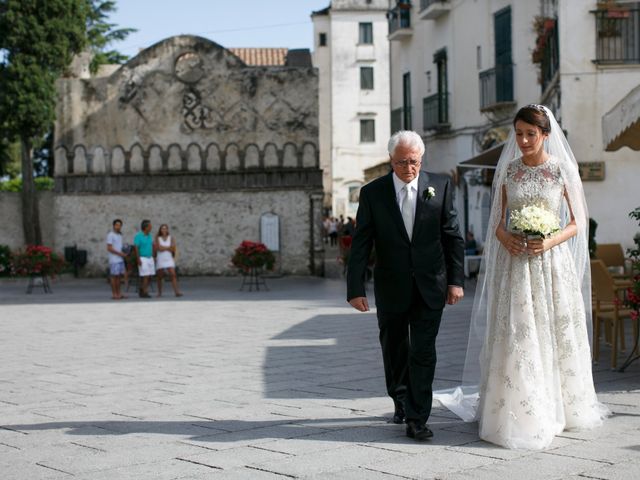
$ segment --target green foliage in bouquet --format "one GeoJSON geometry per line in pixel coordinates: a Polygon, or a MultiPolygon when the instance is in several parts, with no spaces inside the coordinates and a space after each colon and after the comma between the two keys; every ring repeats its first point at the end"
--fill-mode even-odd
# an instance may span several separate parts
{"type": "Polygon", "coordinates": [[[253,268],[265,268],[268,270],[273,270],[275,262],[275,258],[273,254],[263,243],[248,241],[245,240],[235,249],[233,257],[231,259],[232,264],[244,272],[248,272],[253,268]]]}
{"type": "Polygon", "coordinates": [[[39,275],[54,276],[64,270],[66,263],[63,257],[55,252],[49,247],[38,245],[28,245],[25,250],[14,253],[12,259],[13,269],[16,275],[21,275],[25,276],[34,275],[39,275]]]}

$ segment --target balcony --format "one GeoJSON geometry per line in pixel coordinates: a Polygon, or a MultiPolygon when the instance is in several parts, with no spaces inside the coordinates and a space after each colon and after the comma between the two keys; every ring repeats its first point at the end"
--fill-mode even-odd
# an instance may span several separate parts
{"type": "Polygon", "coordinates": [[[446,14],[448,14],[451,8],[451,2],[448,0],[420,0],[420,10],[418,15],[421,20],[435,20],[446,14]]]}
{"type": "Polygon", "coordinates": [[[640,12],[639,3],[635,3],[628,6],[621,5],[591,12],[595,15],[596,27],[596,58],[593,62],[600,65],[640,64],[640,12]]]}
{"type": "Polygon", "coordinates": [[[423,130],[429,130],[444,131],[449,129],[450,126],[448,116],[448,104],[449,96],[448,92],[440,92],[433,95],[423,98],[423,130]]]}
{"type": "Polygon", "coordinates": [[[491,69],[480,72],[479,76],[480,90],[480,111],[489,111],[498,110],[507,107],[513,107],[515,104],[513,96],[513,64],[499,65],[491,69]]]}
{"type": "Polygon", "coordinates": [[[391,9],[387,12],[387,16],[389,28],[389,32],[388,39],[391,41],[398,40],[402,40],[411,36],[412,35],[411,18],[411,4],[408,2],[398,2],[395,8],[391,9]]]}

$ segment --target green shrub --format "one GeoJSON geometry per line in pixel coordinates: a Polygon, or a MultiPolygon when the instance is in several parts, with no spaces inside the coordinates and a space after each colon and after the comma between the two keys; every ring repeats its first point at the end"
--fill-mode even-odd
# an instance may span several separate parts
{"type": "MultiPolygon", "coordinates": [[[[22,179],[18,177],[0,183],[0,191],[19,192],[22,190],[22,179]]],[[[54,179],[50,177],[37,177],[34,179],[36,190],[41,191],[46,191],[53,190],[54,186],[54,179]]]]}
{"type": "Polygon", "coordinates": [[[5,245],[0,245],[0,276],[7,276],[11,275],[12,269],[12,258],[11,251],[9,247],[5,245]]]}

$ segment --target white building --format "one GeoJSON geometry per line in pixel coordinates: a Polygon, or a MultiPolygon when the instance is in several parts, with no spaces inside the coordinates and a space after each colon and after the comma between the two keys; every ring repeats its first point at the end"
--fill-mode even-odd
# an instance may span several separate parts
{"type": "Polygon", "coordinates": [[[452,175],[458,186],[457,202],[463,228],[472,231],[478,240],[484,239],[490,203],[491,172],[472,169],[458,169],[459,164],[502,142],[518,105],[537,101],[539,96],[536,68],[530,60],[534,35],[532,23],[539,7],[536,2],[520,2],[505,0],[448,1],[420,0],[412,2],[391,0],[389,15],[392,130],[411,129],[423,134],[426,145],[425,161],[427,170],[452,175]]]}
{"type": "Polygon", "coordinates": [[[636,142],[640,139],[639,119],[640,95],[633,100],[630,93],[640,85],[640,2],[610,2],[557,0],[557,11],[559,34],[559,109],[563,127],[568,131],[568,139],[578,162],[585,162],[585,166],[603,176],[604,180],[584,182],[590,216],[598,222],[596,239],[598,243],[619,243],[631,248],[633,236],[638,232],[637,223],[628,217],[628,213],[640,205],[640,153],[615,144],[616,137],[604,139],[603,131],[607,126],[603,118],[610,110],[631,111],[635,106],[636,142]],[[620,148],[614,151],[605,151],[612,148],[620,148]]]}
{"type": "Polygon", "coordinates": [[[584,163],[584,184],[591,215],[599,224],[597,239],[600,243],[618,242],[629,246],[636,228],[627,215],[639,198],[633,187],[640,175],[637,154],[626,148],[613,153],[604,152],[602,117],[640,82],[638,2],[634,3],[620,30],[628,33],[614,45],[603,46],[598,30],[611,25],[602,21],[596,26],[597,1],[551,0],[526,1],[501,0],[390,0],[389,21],[392,132],[401,128],[416,130],[423,135],[427,146],[425,160],[428,170],[452,174],[458,186],[458,205],[463,226],[481,239],[485,237],[490,203],[491,167],[496,162],[513,117],[520,106],[533,102],[546,104],[553,110],[567,133],[577,160],[584,163]],[[624,56],[616,61],[609,58],[624,43],[624,56]],[[605,164],[604,180],[595,180],[601,164],[592,164],[599,161],[605,164]]]}
{"type": "Polygon", "coordinates": [[[313,63],[319,70],[319,117],[320,165],[324,172],[325,207],[333,215],[355,216],[360,188],[364,181],[364,170],[387,159],[386,146],[389,136],[389,43],[387,39],[388,30],[386,16],[389,0],[332,0],[329,7],[311,14],[314,25],[314,44],[313,63]]]}

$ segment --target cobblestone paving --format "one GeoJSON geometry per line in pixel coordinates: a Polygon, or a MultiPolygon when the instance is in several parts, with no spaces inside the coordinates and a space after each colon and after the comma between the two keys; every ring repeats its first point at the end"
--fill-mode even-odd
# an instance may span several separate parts
{"type": "MultiPolygon", "coordinates": [[[[609,371],[607,348],[594,372],[600,397],[615,413],[600,430],[563,433],[546,452],[509,451],[478,440],[476,424],[465,424],[441,408],[435,408],[430,424],[435,433],[433,441],[418,444],[406,438],[402,427],[388,423],[393,407],[385,395],[375,313],[360,314],[346,307],[343,280],[287,277],[267,279],[270,291],[239,292],[240,278],[182,278],[185,296],[111,301],[106,281],[65,278],[52,283],[53,294],[25,294],[26,281],[1,280],[0,290],[0,480],[64,479],[276,479],[280,478],[353,479],[431,478],[446,479],[633,479],[640,470],[640,361],[623,373],[609,371]]],[[[438,343],[439,353],[436,387],[454,385],[459,377],[466,344],[466,332],[471,299],[446,311],[438,343]]]]}

